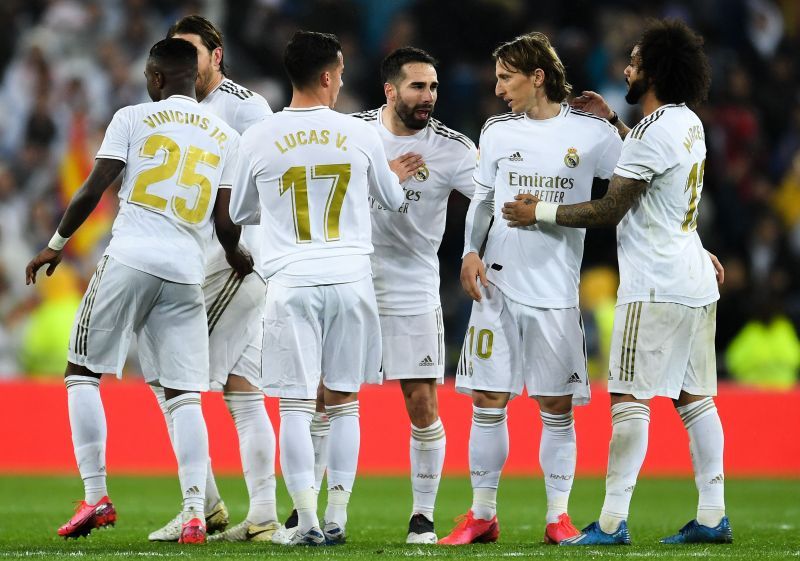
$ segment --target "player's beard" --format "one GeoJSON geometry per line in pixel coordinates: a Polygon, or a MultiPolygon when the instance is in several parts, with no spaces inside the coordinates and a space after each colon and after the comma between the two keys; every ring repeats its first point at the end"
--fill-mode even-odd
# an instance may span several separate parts
{"type": "Polygon", "coordinates": [[[406,127],[413,130],[420,130],[426,127],[432,115],[434,105],[430,104],[422,104],[411,107],[398,98],[395,105],[395,111],[397,115],[406,127]],[[415,117],[415,111],[424,110],[429,111],[428,117],[424,119],[419,119],[415,117]]]}
{"type": "Polygon", "coordinates": [[[625,97],[626,102],[632,105],[637,104],[643,95],[647,92],[649,85],[644,76],[641,76],[634,81],[629,83],[628,90],[625,97]]]}

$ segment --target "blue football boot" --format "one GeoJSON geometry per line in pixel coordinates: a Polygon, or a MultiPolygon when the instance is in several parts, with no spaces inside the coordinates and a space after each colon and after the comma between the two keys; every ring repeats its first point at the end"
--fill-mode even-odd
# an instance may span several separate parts
{"type": "Polygon", "coordinates": [[[710,527],[699,524],[696,520],[692,520],[680,529],[677,534],[662,539],[660,542],[666,544],[719,543],[733,543],[732,530],[727,516],[724,516],[716,527],[710,527]]]}
{"type": "Polygon", "coordinates": [[[560,542],[559,545],[564,546],[603,545],[631,545],[630,533],[627,526],[626,521],[621,521],[617,530],[611,534],[605,533],[600,527],[599,523],[595,522],[584,528],[580,534],[574,537],[566,539],[560,542]]]}

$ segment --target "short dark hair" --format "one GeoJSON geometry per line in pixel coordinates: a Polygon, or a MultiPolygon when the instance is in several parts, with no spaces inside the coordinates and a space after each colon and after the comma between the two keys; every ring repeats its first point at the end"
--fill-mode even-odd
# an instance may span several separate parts
{"type": "Polygon", "coordinates": [[[197,58],[197,50],[193,44],[183,39],[171,38],[161,40],[152,46],[149,53],[149,60],[153,62],[162,72],[178,79],[185,79],[193,82],[196,78],[198,65],[197,58]]]}
{"type": "Polygon", "coordinates": [[[638,42],[640,60],[638,66],[645,78],[653,85],[657,99],[665,103],[677,103],[696,104],[706,100],[710,84],[710,65],[703,49],[703,38],[690,29],[686,24],[678,20],[657,20],[649,24],[638,42]]]}
{"type": "MultiPolygon", "coordinates": [[[[212,22],[200,15],[190,15],[184,17],[172,25],[167,32],[167,38],[171,38],[177,34],[194,34],[199,36],[204,46],[211,52],[217,48],[224,48],[222,33],[216,28],[212,22]]],[[[223,75],[227,76],[227,69],[224,63],[224,49],[223,54],[220,60],[220,70],[223,75]]]]}
{"type": "Polygon", "coordinates": [[[403,77],[402,67],[406,64],[411,63],[424,63],[436,67],[438,62],[435,58],[425,51],[421,49],[409,46],[405,46],[397,49],[386,56],[381,63],[381,79],[383,83],[390,82],[395,82],[403,77]]]}
{"type": "Polygon", "coordinates": [[[339,54],[342,50],[338,38],[333,34],[299,30],[293,35],[284,52],[284,66],[292,85],[298,89],[302,89],[312,84],[322,71],[326,68],[337,63],[339,54]]]}
{"type": "Polygon", "coordinates": [[[538,32],[533,32],[517,37],[513,40],[502,44],[493,51],[493,58],[505,66],[510,66],[527,76],[532,75],[536,69],[541,69],[545,73],[544,86],[546,95],[549,100],[557,102],[563,101],[572,92],[572,86],[567,82],[565,67],[545,34],[538,32]]]}

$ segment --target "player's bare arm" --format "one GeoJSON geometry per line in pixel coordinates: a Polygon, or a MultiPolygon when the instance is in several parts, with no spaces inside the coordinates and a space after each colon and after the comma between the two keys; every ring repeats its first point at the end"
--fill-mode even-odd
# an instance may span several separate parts
{"type": "Polygon", "coordinates": [[[401,155],[393,160],[389,160],[389,167],[398,177],[400,182],[403,182],[417,172],[422,165],[424,165],[424,160],[420,154],[410,152],[401,155]]]}
{"type": "Polygon", "coordinates": [[[717,256],[707,251],[709,257],[712,263],[715,272],[716,278],[718,285],[722,285],[724,282],[724,268],[719,260],[717,256]]]}
{"type": "MultiPolygon", "coordinates": [[[[608,191],[603,198],[571,205],[558,205],[555,222],[559,225],[578,228],[601,227],[615,227],[645,190],[648,182],[621,177],[615,174],[611,180],[608,191]]],[[[532,225],[536,223],[536,206],[540,202],[537,197],[527,194],[515,196],[515,201],[505,203],[502,212],[503,218],[507,220],[509,227],[523,227],[532,225]]]]}
{"type": "Polygon", "coordinates": [[[215,229],[219,242],[225,251],[226,260],[239,277],[244,277],[252,272],[254,262],[252,256],[239,243],[241,232],[241,226],[237,225],[232,221],[229,211],[231,189],[220,188],[218,192],[213,213],[215,229]]]}
{"type": "Polygon", "coordinates": [[[592,91],[583,91],[580,96],[575,97],[569,105],[579,110],[594,114],[609,121],[618,131],[622,139],[625,139],[630,129],[608,105],[599,93],[592,91]]]}
{"type": "MultiPolygon", "coordinates": [[[[108,187],[119,175],[125,166],[125,162],[116,159],[104,158],[98,158],[91,173],[84,183],[71,200],[57,228],[57,233],[63,238],[70,238],[89,216],[98,204],[104,192],[108,187]]],[[[47,276],[51,276],[62,259],[62,249],[54,249],[50,247],[46,247],[30,261],[26,268],[26,284],[35,283],[37,271],[45,264],[49,265],[46,271],[47,276]]]]}
{"type": "Polygon", "coordinates": [[[484,287],[488,287],[488,282],[486,275],[485,266],[477,253],[471,252],[464,256],[462,263],[460,278],[462,287],[464,291],[469,297],[478,302],[482,301],[478,282],[484,287]]]}

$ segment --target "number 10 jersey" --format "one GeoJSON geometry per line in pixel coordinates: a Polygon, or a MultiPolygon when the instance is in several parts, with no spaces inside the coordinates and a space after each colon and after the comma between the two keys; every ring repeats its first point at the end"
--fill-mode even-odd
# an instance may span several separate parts
{"type": "Polygon", "coordinates": [[[201,284],[204,280],[206,246],[211,238],[212,228],[210,220],[219,187],[230,186],[235,169],[235,157],[239,140],[238,133],[190,97],[175,95],[165,100],[125,107],[116,112],[110,124],[96,158],[121,160],[126,164],[119,193],[120,207],[112,228],[112,238],[105,253],[125,265],[169,281],[188,284],[201,284]]]}

